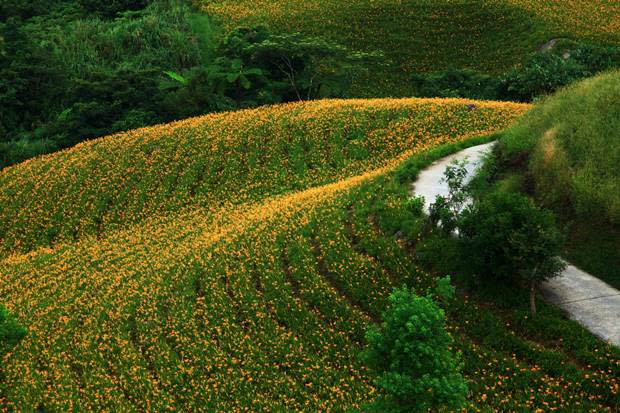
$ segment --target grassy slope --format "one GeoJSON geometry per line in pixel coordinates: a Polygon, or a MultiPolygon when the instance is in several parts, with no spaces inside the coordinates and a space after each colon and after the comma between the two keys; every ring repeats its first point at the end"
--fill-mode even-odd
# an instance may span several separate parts
{"type": "MultiPolygon", "coordinates": [[[[193,208],[160,218],[155,212],[123,230],[105,229],[98,238],[82,237],[76,242],[5,258],[0,267],[0,297],[29,330],[29,334],[3,362],[5,378],[0,384],[0,400],[9,407],[31,406],[42,410],[117,411],[189,411],[196,407],[206,411],[251,411],[322,410],[343,411],[373,397],[369,375],[357,358],[366,326],[383,310],[389,289],[407,282],[422,292],[434,283],[434,276],[416,266],[412,258],[417,222],[405,206],[410,181],[417,169],[455,147],[416,156],[404,166],[395,181],[389,172],[409,150],[417,154],[426,147],[467,138],[472,130],[493,131],[523,112],[527,106],[478,103],[482,116],[461,110],[467,101],[376,101],[365,104],[352,102],[359,112],[351,112],[347,102],[321,102],[307,105],[304,114],[274,116],[262,128],[290,129],[293,120],[300,125],[323,125],[323,132],[312,136],[333,141],[343,138],[341,129],[330,132],[334,115],[348,125],[347,132],[376,150],[376,158],[347,172],[335,173],[325,165],[325,175],[293,194],[267,185],[249,201],[239,198],[234,206],[199,206],[209,198],[189,198],[193,208]],[[382,131],[353,128],[369,113],[377,110],[405,114],[382,131]],[[423,132],[406,126],[422,115],[429,125],[423,132]],[[386,134],[391,142],[406,142],[396,151],[384,146],[386,134]],[[413,241],[398,241],[392,234],[400,230],[413,241]],[[475,128],[468,119],[483,116],[475,128]],[[420,107],[433,107],[428,118],[420,107]]],[[[617,392],[620,355],[544,304],[538,320],[528,320],[526,306],[504,308],[472,296],[449,304],[450,329],[464,354],[466,375],[471,381],[470,409],[515,410],[555,407],[578,411],[613,411],[620,403],[617,392]]],[[[184,142],[179,146],[201,147],[201,140],[212,140],[199,132],[223,121],[219,117],[191,121],[175,133],[165,126],[98,141],[1,172],[27,181],[38,169],[82,164],[73,173],[139,173],[143,145],[161,134],[161,143],[184,142]],[[100,156],[103,147],[126,160],[93,169],[83,159],[100,156]]],[[[177,149],[153,164],[163,182],[189,161],[177,149]]],[[[98,193],[98,184],[82,183],[84,199],[98,193]]],[[[278,152],[274,141],[260,152],[264,160],[278,152]]],[[[228,129],[228,137],[244,133],[237,128],[228,129]]],[[[266,172],[274,167],[267,162],[257,169],[266,172]]],[[[276,170],[287,170],[287,162],[279,162],[276,170]]],[[[283,108],[260,109],[277,113],[283,108]]],[[[233,119],[244,114],[222,115],[233,119]]],[[[527,302],[516,294],[517,303],[527,302]]]]}
{"type": "Polygon", "coordinates": [[[372,51],[381,50],[391,62],[387,67],[373,68],[367,79],[359,79],[353,92],[356,96],[402,96],[411,94],[408,84],[409,75],[416,71],[435,71],[450,68],[471,68],[487,72],[501,72],[523,61],[549,39],[561,37],[609,42],[620,42],[620,5],[605,0],[543,0],[406,0],[402,1],[386,0],[375,1],[365,0],[348,3],[345,8],[339,0],[315,0],[300,2],[293,0],[219,0],[213,1],[195,0],[195,3],[226,27],[246,24],[265,24],[281,31],[298,31],[328,37],[356,49],[372,51]]]}
{"type": "Polygon", "coordinates": [[[529,156],[528,162],[520,165],[532,184],[531,190],[541,202],[557,211],[568,232],[567,257],[577,265],[620,288],[620,175],[617,168],[620,163],[620,108],[617,103],[620,99],[620,73],[616,72],[592,78],[568,88],[539,105],[513,127],[505,133],[501,141],[503,155],[508,159],[523,159],[529,156]]]}

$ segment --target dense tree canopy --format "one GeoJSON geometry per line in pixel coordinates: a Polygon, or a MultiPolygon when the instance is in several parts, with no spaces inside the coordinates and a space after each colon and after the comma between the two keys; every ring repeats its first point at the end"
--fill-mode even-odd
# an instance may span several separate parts
{"type": "Polygon", "coordinates": [[[370,55],[354,53],[335,43],[320,38],[298,35],[274,35],[265,28],[240,28],[223,37],[216,34],[208,16],[197,12],[181,0],[117,0],[109,2],[86,0],[65,0],[49,4],[36,1],[12,0],[1,5],[0,36],[0,105],[3,109],[0,115],[0,168],[40,154],[67,147],[85,140],[125,130],[217,111],[274,103],[325,97],[344,96],[351,76],[370,55]]]}

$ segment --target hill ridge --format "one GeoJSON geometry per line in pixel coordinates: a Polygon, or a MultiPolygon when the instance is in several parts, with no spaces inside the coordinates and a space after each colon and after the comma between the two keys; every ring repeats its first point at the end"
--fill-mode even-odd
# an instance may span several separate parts
{"type": "Polygon", "coordinates": [[[386,161],[427,142],[446,143],[461,139],[462,135],[489,133],[502,127],[530,107],[522,104],[458,99],[359,99],[296,103],[194,118],[167,125],[132,131],[87,143],[53,156],[36,159],[0,172],[0,251],[27,250],[37,246],[73,240],[141,222],[150,215],[163,215],[190,207],[210,207],[242,204],[270,196],[330,182],[374,169],[386,161]]]}

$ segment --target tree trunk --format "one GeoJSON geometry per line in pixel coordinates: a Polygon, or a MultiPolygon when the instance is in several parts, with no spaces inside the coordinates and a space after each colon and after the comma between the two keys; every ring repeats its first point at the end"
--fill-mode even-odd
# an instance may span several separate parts
{"type": "Polygon", "coordinates": [[[536,316],[536,284],[534,280],[532,280],[530,286],[530,308],[532,316],[536,316]]]}

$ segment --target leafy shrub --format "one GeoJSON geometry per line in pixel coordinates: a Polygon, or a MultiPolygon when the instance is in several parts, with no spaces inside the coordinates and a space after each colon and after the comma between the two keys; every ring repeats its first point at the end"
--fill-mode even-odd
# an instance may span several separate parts
{"type": "MultiPolygon", "coordinates": [[[[464,403],[467,390],[466,382],[459,372],[461,365],[459,356],[451,351],[452,339],[445,329],[445,314],[433,301],[430,297],[419,297],[405,287],[394,291],[389,297],[390,307],[383,315],[381,327],[372,326],[367,333],[368,347],[364,354],[364,358],[370,368],[376,372],[378,376],[374,383],[384,392],[370,409],[380,412],[424,412],[442,407],[457,408],[464,403]]],[[[441,294],[449,296],[453,291],[442,284],[441,294]]]]}
{"type": "Polygon", "coordinates": [[[589,73],[589,77],[597,73],[620,67],[620,48],[613,45],[600,45],[588,43],[579,45],[569,52],[570,58],[575,60],[579,64],[583,66],[589,73]]]}
{"type": "Polygon", "coordinates": [[[430,207],[429,218],[432,224],[442,229],[445,233],[450,234],[456,229],[458,218],[467,200],[468,195],[465,191],[465,182],[468,172],[466,168],[467,160],[462,161],[455,161],[446,168],[443,180],[448,184],[449,192],[446,197],[439,195],[430,207]]]}
{"type": "Polygon", "coordinates": [[[530,286],[530,299],[532,313],[536,313],[535,302],[535,289],[540,282],[558,275],[566,265],[558,258],[563,244],[561,233],[556,229],[554,217],[550,212],[539,208],[529,198],[515,193],[493,192],[461,213],[458,226],[462,247],[470,265],[477,274],[486,278],[525,282],[530,286]]]}
{"type": "Polygon", "coordinates": [[[606,70],[620,67],[620,48],[613,46],[597,45],[584,43],[582,44],[572,44],[567,47],[559,47],[550,51],[536,55],[522,67],[511,70],[502,77],[498,96],[503,99],[519,101],[530,101],[538,97],[551,94],[562,87],[581,79],[589,77],[606,70]]]}
{"type": "Polygon", "coordinates": [[[550,94],[560,88],[588,75],[584,67],[574,60],[570,58],[566,59],[562,56],[552,53],[538,54],[524,66],[510,71],[503,76],[498,94],[508,100],[525,101],[531,101],[537,97],[550,94]]]}

